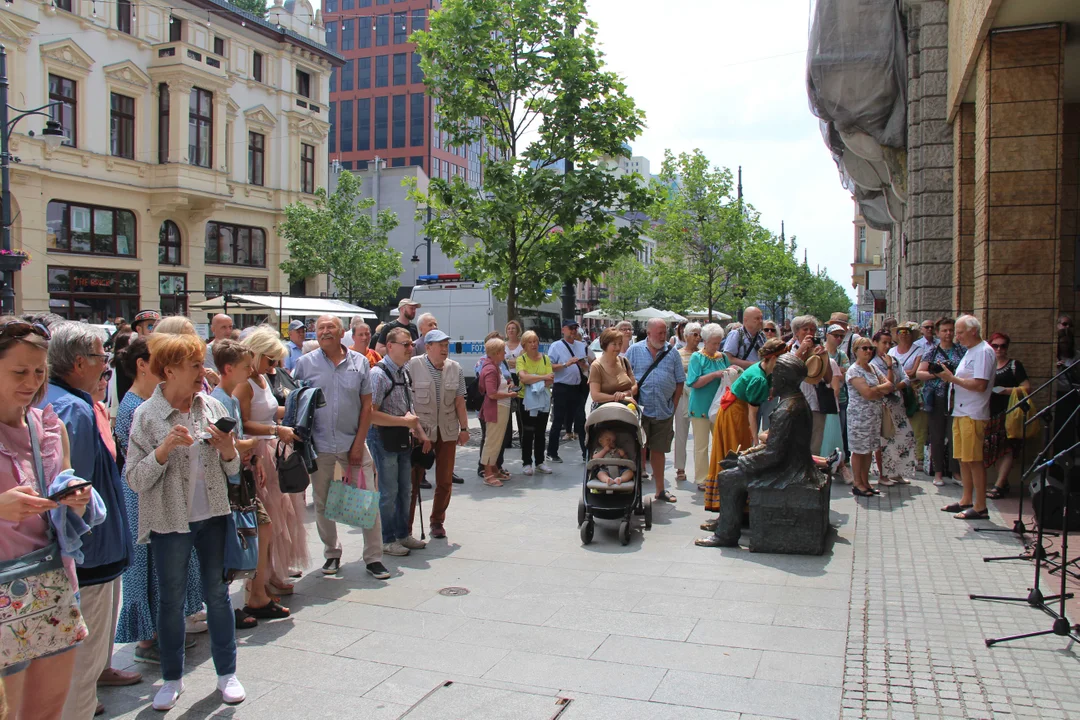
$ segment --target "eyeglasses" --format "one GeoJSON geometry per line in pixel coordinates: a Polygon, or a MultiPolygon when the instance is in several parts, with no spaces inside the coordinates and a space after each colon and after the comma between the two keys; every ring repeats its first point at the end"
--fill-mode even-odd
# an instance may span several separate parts
{"type": "Polygon", "coordinates": [[[101,380],[108,381],[112,379],[113,373],[113,369],[109,369],[104,371],[101,376],[101,380]]]}
{"type": "Polygon", "coordinates": [[[47,327],[39,323],[31,323],[20,320],[15,320],[7,323],[0,327],[0,339],[17,338],[22,338],[31,333],[36,334],[47,340],[51,339],[51,335],[47,327]]]}
{"type": "Polygon", "coordinates": [[[999,343],[995,344],[996,343],[991,343],[991,347],[995,349],[1006,349],[1008,348],[1008,344],[999,343]]]}
{"type": "Polygon", "coordinates": [[[862,350],[874,352],[877,350],[874,347],[870,346],[863,346],[857,349],[862,350]]]}
{"type": "Polygon", "coordinates": [[[397,344],[401,345],[406,348],[414,346],[416,344],[412,341],[403,342],[399,341],[390,341],[389,345],[390,344],[397,344]]]}
{"type": "Polygon", "coordinates": [[[933,330],[933,325],[928,325],[930,324],[921,326],[923,330],[933,330]]]}
{"type": "Polygon", "coordinates": [[[770,328],[766,327],[767,328],[763,328],[763,331],[767,333],[775,333],[778,331],[774,328],[770,328]]]}
{"type": "Polygon", "coordinates": [[[85,357],[92,357],[101,358],[103,363],[107,363],[111,359],[112,355],[108,353],[88,353],[85,357]]]}

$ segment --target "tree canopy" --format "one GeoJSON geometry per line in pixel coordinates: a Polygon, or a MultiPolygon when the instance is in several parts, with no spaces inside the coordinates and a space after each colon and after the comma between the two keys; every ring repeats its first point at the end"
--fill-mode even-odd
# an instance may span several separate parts
{"type": "Polygon", "coordinates": [[[373,222],[370,211],[375,201],[370,198],[359,198],[361,180],[349,171],[341,171],[335,192],[329,195],[324,187],[316,190],[314,208],[302,202],[293,203],[284,209],[285,219],[279,226],[279,233],[287,242],[288,260],[280,264],[280,269],[295,279],[326,274],[339,293],[353,300],[376,306],[390,302],[396,295],[402,270],[399,253],[391,248],[388,242],[388,233],[398,225],[397,215],[391,210],[381,210],[373,222]]]}
{"type": "Polygon", "coordinates": [[[260,18],[265,18],[267,11],[267,0],[229,0],[230,4],[247,11],[260,18]]]}
{"type": "Polygon", "coordinates": [[[411,38],[420,53],[428,94],[435,98],[438,128],[448,133],[447,146],[470,148],[482,165],[482,186],[473,188],[461,177],[431,180],[426,195],[414,190],[412,196],[434,212],[426,231],[465,275],[488,283],[496,297],[506,300],[509,317],[515,317],[517,306],[544,303],[550,290],[569,278],[597,278],[621,258],[639,249],[651,192],[636,176],[617,176],[607,168],[607,159],[630,156],[628,143],[640,134],[645,119],[618,76],[606,69],[597,44],[595,24],[586,17],[584,0],[447,0],[431,18],[430,31],[414,33],[411,38]]]}

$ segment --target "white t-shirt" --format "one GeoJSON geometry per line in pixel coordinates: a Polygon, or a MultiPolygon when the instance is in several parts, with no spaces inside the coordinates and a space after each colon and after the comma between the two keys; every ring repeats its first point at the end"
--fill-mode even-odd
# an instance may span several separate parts
{"type": "Polygon", "coordinates": [[[202,460],[201,451],[202,440],[199,429],[191,426],[190,413],[181,413],[183,420],[196,441],[188,448],[189,456],[189,468],[191,475],[189,479],[188,498],[189,522],[193,523],[208,519],[212,516],[209,503],[207,486],[205,476],[205,468],[202,460]]]}
{"type": "Polygon", "coordinates": [[[906,375],[910,378],[914,378],[917,367],[916,360],[920,361],[923,354],[922,348],[915,343],[908,349],[907,353],[901,354],[897,346],[891,347],[887,354],[896,359],[903,367],[906,375]]]}
{"type": "Polygon", "coordinates": [[[954,373],[956,377],[964,379],[983,379],[988,381],[986,389],[982,392],[975,392],[953,384],[955,404],[952,417],[969,417],[975,420],[989,420],[989,406],[996,369],[996,360],[994,350],[983,340],[977,345],[968,349],[954,373]]]}

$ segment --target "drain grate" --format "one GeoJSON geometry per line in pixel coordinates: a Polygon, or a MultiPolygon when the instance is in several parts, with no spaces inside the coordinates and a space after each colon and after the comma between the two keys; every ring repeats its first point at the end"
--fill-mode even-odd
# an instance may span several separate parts
{"type": "Polygon", "coordinates": [[[466,588],[462,587],[446,587],[438,591],[439,595],[450,597],[455,597],[468,595],[470,591],[466,588]]]}

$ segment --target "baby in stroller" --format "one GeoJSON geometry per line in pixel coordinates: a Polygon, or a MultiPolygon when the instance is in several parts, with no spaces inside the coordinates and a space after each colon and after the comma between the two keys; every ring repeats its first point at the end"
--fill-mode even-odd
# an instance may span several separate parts
{"type": "MultiPolygon", "coordinates": [[[[597,443],[599,447],[592,455],[592,459],[601,459],[605,457],[627,459],[627,453],[617,446],[617,437],[615,432],[611,430],[602,430],[597,437],[597,443]]],[[[635,473],[632,468],[622,468],[618,466],[603,466],[594,468],[593,477],[603,482],[607,485],[620,485],[633,481],[635,473]],[[622,473],[613,477],[612,473],[618,473],[621,468],[622,473]]]]}

